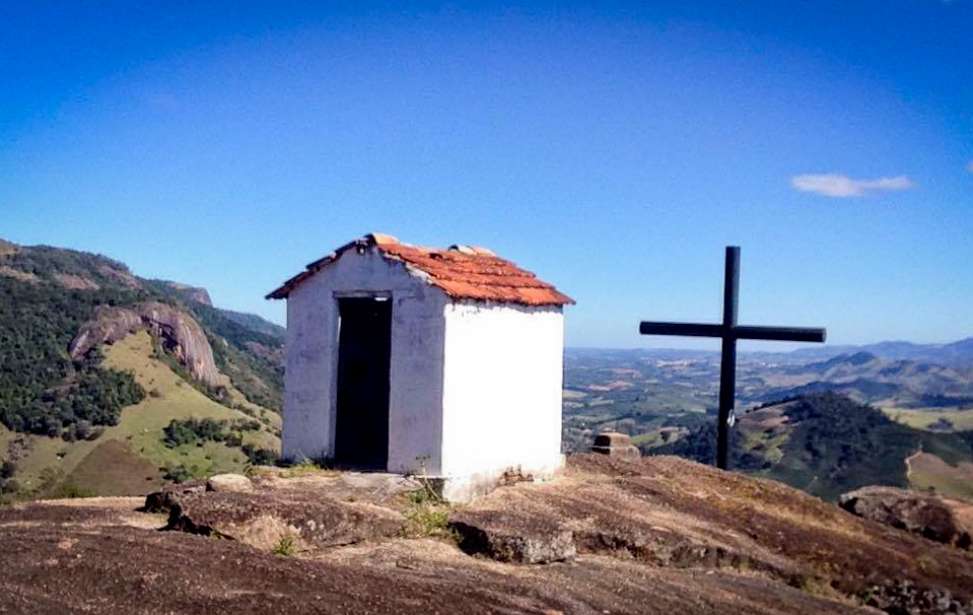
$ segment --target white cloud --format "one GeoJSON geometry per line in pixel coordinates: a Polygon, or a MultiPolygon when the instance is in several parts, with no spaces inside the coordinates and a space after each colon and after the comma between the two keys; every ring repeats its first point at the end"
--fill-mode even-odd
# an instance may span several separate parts
{"type": "Polygon", "coordinates": [[[812,192],[820,195],[837,198],[856,197],[863,196],[871,192],[888,191],[902,191],[914,187],[914,183],[906,176],[887,177],[872,179],[855,179],[839,174],[805,174],[796,176],[791,179],[792,186],[799,191],[812,192]]]}

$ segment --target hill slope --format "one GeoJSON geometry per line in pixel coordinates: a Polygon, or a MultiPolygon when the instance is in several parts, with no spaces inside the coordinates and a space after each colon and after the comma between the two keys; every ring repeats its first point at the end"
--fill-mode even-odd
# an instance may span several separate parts
{"type": "Polygon", "coordinates": [[[279,328],[257,317],[213,308],[204,289],[135,276],[121,263],[98,255],[43,246],[25,247],[3,242],[0,257],[0,462],[7,462],[10,476],[0,476],[0,497],[17,489],[21,497],[64,492],[141,493],[167,477],[171,479],[222,469],[239,469],[253,457],[266,458],[279,448],[279,411],[281,403],[283,337],[279,328]],[[169,427],[181,434],[165,444],[169,427]]]}
{"type": "MultiPolygon", "coordinates": [[[[918,430],[891,420],[879,410],[831,392],[803,397],[753,410],[740,417],[734,430],[731,467],[747,472],[776,479],[829,500],[834,500],[842,493],[871,484],[925,488],[938,485],[945,494],[960,497],[973,497],[973,473],[969,474],[970,483],[960,480],[942,480],[943,473],[931,473],[934,466],[941,470],[946,467],[963,476],[973,459],[973,432],[939,433],[918,430]],[[920,451],[926,455],[925,463],[911,473],[907,461],[920,451]]],[[[716,426],[710,422],[677,441],[648,451],[654,454],[674,454],[708,462],[713,459],[716,426]]]]}

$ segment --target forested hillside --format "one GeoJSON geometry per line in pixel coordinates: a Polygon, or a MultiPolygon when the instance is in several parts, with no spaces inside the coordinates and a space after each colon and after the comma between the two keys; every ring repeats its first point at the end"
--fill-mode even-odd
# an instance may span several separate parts
{"type": "MultiPolygon", "coordinates": [[[[805,396],[756,409],[740,417],[733,431],[733,445],[731,449],[731,468],[775,479],[832,501],[842,493],[867,485],[883,485],[926,488],[935,487],[961,497],[971,497],[973,490],[963,489],[962,480],[947,490],[939,476],[927,476],[911,461],[922,456],[934,458],[960,475],[966,473],[973,486],[973,431],[938,433],[915,429],[892,420],[879,410],[834,393],[825,393],[805,396]]],[[[645,450],[653,454],[674,454],[709,463],[714,459],[716,437],[714,424],[711,420],[675,442],[645,450]]]]}
{"type": "MultiPolygon", "coordinates": [[[[165,405],[165,396],[182,399],[175,390],[163,391],[158,376],[145,376],[166,369],[178,383],[215,405],[203,413],[211,418],[268,435],[250,438],[249,449],[275,455],[282,387],[282,329],[255,316],[225,311],[210,305],[207,291],[165,281],[143,279],[133,274],[124,264],[96,254],[43,246],[23,247],[0,241],[0,462],[5,463],[0,495],[13,484],[34,483],[35,492],[44,470],[53,477],[72,469],[61,461],[74,458],[70,442],[94,442],[107,431],[128,440],[122,446],[133,447],[131,429],[118,427],[125,408],[146,407],[144,412],[171,413],[183,408],[204,408],[195,397],[181,406],[165,405]],[[126,313],[105,308],[129,308],[166,306],[168,316],[192,325],[186,331],[202,331],[201,339],[180,339],[168,322],[111,322],[112,315],[126,313]],[[70,347],[81,331],[102,335],[109,344],[138,329],[151,333],[135,355],[128,351],[106,362],[107,345],[100,343],[86,344],[73,356],[70,347]],[[211,351],[219,379],[206,381],[194,376],[185,361],[189,347],[211,351]],[[243,421],[249,416],[257,420],[258,426],[243,421]]],[[[154,458],[153,463],[169,462],[170,456],[153,445],[124,454],[154,458]]],[[[244,461],[242,431],[235,428],[228,438],[220,439],[220,446],[236,447],[244,461]]],[[[170,422],[166,416],[152,417],[153,442],[164,437],[157,421],[170,422]]],[[[200,467],[227,456],[207,454],[211,459],[198,461],[200,467]]],[[[172,452],[182,457],[188,446],[172,452]]]]}
{"type": "MultiPolygon", "coordinates": [[[[71,438],[79,427],[86,432],[91,426],[115,424],[121,407],[140,401],[144,393],[129,375],[100,367],[100,353],[97,349],[80,361],[72,361],[67,352],[68,344],[98,305],[123,306],[154,299],[184,308],[205,328],[218,366],[250,400],[268,408],[279,409],[282,380],[280,362],[273,357],[282,347],[282,336],[270,334],[274,326],[267,322],[260,331],[241,323],[240,314],[229,315],[206,304],[183,300],[177,286],[165,282],[142,280],[131,274],[126,265],[99,255],[47,247],[9,249],[0,258],[0,421],[11,430],[71,438]]],[[[260,323],[256,316],[248,321],[260,323]]]]}

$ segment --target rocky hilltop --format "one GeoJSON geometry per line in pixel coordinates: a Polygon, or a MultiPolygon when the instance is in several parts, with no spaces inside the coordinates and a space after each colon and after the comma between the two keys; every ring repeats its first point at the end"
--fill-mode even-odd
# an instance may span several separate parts
{"type": "Polygon", "coordinates": [[[422,481],[389,475],[327,472],[308,467],[258,470],[250,478],[225,476],[169,488],[149,499],[147,513],[142,499],[123,498],[38,502],[0,510],[0,539],[4,543],[5,572],[0,579],[0,611],[130,613],[579,613],[775,613],[973,613],[973,559],[960,549],[854,515],[782,484],[724,472],[674,457],[657,457],[628,462],[597,455],[572,456],[563,476],[543,484],[523,482],[503,487],[469,505],[449,507],[432,498],[422,481]]]}

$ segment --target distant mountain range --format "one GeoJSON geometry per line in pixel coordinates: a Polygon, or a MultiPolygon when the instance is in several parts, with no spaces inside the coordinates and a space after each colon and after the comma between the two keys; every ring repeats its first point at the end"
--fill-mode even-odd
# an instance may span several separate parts
{"type": "Polygon", "coordinates": [[[762,368],[761,379],[766,388],[751,396],[755,400],[771,401],[794,396],[826,391],[838,392],[862,402],[880,402],[884,405],[909,408],[973,405],[973,369],[962,362],[951,366],[945,364],[908,359],[891,359],[860,350],[851,354],[843,354],[820,361],[805,363],[790,363],[762,368]]]}
{"type": "MultiPolygon", "coordinates": [[[[973,366],[973,336],[953,342],[942,344],[921,344],[904,341],[886,341],[863,345],[814,345],[787,352],[741,351],[738,356],[756,360],[787,363],[805,363],[813,361],[824,361],[838,356],[865,353],[882,359],[897,360],[907,360],[953,366],[973,366]]],[[[711,358],[719,355],[719,351],[711,350],[661,348],[615,349],[601,348],[569,347],[568,352],[578,356],[594,356],[605,352],[630,353],[662,360],[679,360],[711,358]]]]}
{"type": "Polygon", "coordinates": [[[786,354],[800,360],[825,359],[839,355],[862,353],[868,353],[884,359],[897,360],[906,360],[947,365],[973,365],[973,336],[952,343],[940,344],[920,344],[904,341],[888,341],[858,346],[844,345],[801,348],[786,354]]]}

